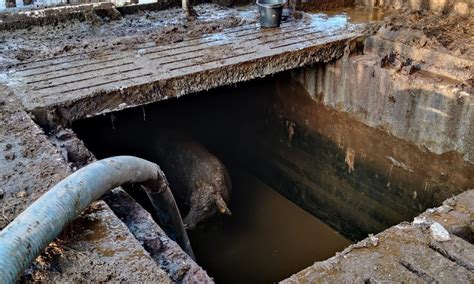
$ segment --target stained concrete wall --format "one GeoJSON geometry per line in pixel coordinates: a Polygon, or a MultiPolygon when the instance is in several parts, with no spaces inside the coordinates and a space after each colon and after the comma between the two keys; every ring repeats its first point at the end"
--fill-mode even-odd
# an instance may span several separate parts
{"type": "MultiPolygon", "coordinates": [[[[352,54],[347,53],[339,60],[293,71],[292,75],[304,88],[308,100],[298,102],[291,96],[283,95],[277,105],[277,112],[286,122],[294,141],[327,141],[322,144],[305,145],[292,142],[292,151],[314,157],[321,162],[326,152],[346,152],[324,158],[341,169],[332,176],[343,176],[350,186],[342,183],[327,192],[323,183],[331,178],[331,172],[324,169],[319,177],[304,173],[295,178],[297,192],[286,196],[294,200],[302,199],[301,206],[324,220],[342,232],[356,232],[355,237],[378,230],[388,224],[410,219],[419,212],[434,205],[439,205],[444,199],[474,187],[474,108],[472,78],[473,61],[463,56],[433,48],[415,46],[410,43],[419,43],[419,38],[404,31],[394,31],[382,29],[374,36],[370,36],[364,41],[362,49],[352,54]],[[319,150],[331,144],[337,145],[334,151],[319,150]],[[318,186],[303,184],[306,179],[313,179],[318,186]],[[336,221],[332,216],[341,216],[336,221]],[[324,212],[332,212],[327,217],[324,212]],[[348,166],[340,167],[345,162],[348,166]]],[[[294,163],[294,168],[303,167],[311,168],[311,159],[307,158],[305,164],[300,161],[294,163]]],[[[297,154],[284,156],[285,163],[296,160],[297,154]]],[[[283,172],[271,178],[280,179],[285,176],[283,172]]]]}
{"type": "MultiPolygon", "coordinates": [[[[302,69],[294,72],[294,77],[303,84],[313,100],[322,102],[328,107],[349,113],[356,119],[372,127],[383,129],[397,137],[413,143],[422,149],[438,154],[453,152],[459,153],[466,162],[474,163],[474,102],[468,90],[463,90],[447,77],[428,72],[420,73],[416,75],[405,75],[395,69],[381,67],[381,59],[378,55],[370,53],[371,45],[366,48],[366,55],[348,56],[336,62],[302,69]]],[[[456,61],[446,61],[448,65],[456,61]]]]}
{"type": "MultiPolygon", "coordinates": [[[[421,150],[410,142],[396,137],[381,129],[371,127],[357,120],[349,113],[336,110],[310,98],[306,92],[296,87],[291,91],[283,91],[286,83],[279,82],[279,92],[273,104],[275,112],[280,119],[272,123],[272,129],[278,129],[275,135],[269,134],[264,141],[288,140],[280,144],[263,142],[258,149],[257,159],[250,164],[259,165],[255,170],[261,173],[262,178],[290,199],[322,219],[352,239],[359,239],[370,233],[379,232],[387,227],[405,220],[409,220],[425,209],[439,204],[447,198],[474,186],[474,167],[467,165],[458,154],[453,153],[438,155],[421,150]]],[[[250,137],[259,137],[261,130],[250,137]]]]}

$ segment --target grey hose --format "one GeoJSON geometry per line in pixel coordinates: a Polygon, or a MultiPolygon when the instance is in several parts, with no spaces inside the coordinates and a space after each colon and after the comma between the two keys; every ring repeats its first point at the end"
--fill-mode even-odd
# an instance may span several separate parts
{"type": "Polygon", "coordinates": [[[169,237],[179,244],[182,249],[195,261],[195,257],[184,224],[178,209],[173,195],[169,187],[169,185],[162,171],[160,169],[158,173],[162,178],[146,182],[142,187],[146,193],[164,230],[169,237]]]}
{"type": "MultiPolygon", "coordinates": [[[[130,156],[117,156],[95,162],[77,171],[59,183],[39,198],[0,232],[0,283],[14,283],[21,274],[51,241],[55,239],[67,225],[71,222],[87,207],[106,192],[125,183],[134,182],[140,183],[148,181],[147,193],[151,198],[158,197],[170,203],[164,207],[174,212],[169,212],[170,216],[177,216],[182,227],[176,230],[178,237],[185,240],[183,249],[189,250],[192,256],[192,251],[179,212],[167,186],[154,186],[167,184],[166,180],[158,165],[142,159],[130,156]],[[165,198],[161,197],[161,192],[165,198]]],[[[157,201],[151,200],[156,207],[157,201]]]]}

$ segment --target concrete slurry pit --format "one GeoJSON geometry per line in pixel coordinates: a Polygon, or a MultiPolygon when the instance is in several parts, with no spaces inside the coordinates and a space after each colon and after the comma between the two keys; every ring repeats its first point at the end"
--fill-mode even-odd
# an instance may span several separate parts
{"type": "MultiPolygon", "coordinates": [[[[299,13],[294,18],[285,10],[281,29],[260,30],[255,6],[226,8],[213,4],[197,5],[198,19],[187,20],[178,8],[154,11],[116,7],[107,3],[1,15],[0,77],[1,139],[0,229],[4,227],[38,197],[71,172],[99,158],[130,153],[154,161],[160,135],[170,132],[185,134],[217,156],[228,169],[233,188],[229,205],[232,216],[217,215],[189,232],[197,260],[190,258],[164,233],[146,201],[133,187],[117,188],[92,205],[44,251],[22,277],[21,281],[244,282],[344,282],[408,281],[413,282],[473,282],[474,276],[472,213],[474,190],[473,34],[470,2],[460,1],[441,7],[438,2],[425,5],[401,2],[358,3],[359,7],[349,7],[327,12],[299,13]]],[[[296,5],[302,9],[310,9],[312,3],[296,5]]],[[[178,204],[185,215],[188,205],[178,204]]]]}

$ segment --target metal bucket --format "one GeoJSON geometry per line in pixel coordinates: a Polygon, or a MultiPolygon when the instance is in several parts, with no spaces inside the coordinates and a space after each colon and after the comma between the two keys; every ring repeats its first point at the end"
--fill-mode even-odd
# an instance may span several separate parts
{"type": "Polygon", "coordinates": [[[282,14],[283,7],[287,0],[257,0],[257,4],[259,8],[260,18],[260,23],[261,27],[268,27],[266,28],[275,27],[279,27],[281,22],[282,14]]]}

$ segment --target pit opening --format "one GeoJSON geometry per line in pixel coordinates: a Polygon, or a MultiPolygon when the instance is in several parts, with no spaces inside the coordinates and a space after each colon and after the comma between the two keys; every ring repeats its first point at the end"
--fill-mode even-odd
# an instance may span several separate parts
{"type": "Polygon", "coordinates": [[[408,221],[428,208],[439,205],[450,196],[467,189],[472,168],[466,167],[462,159],[456,154],[435,155],[421,150],[411,143],[392,136],[385,131],[369,127],[345,113],[329,108],[316,99],[312,99],[302,86],[293,79],[289,71],[272,77],[226,87],[75,122],[72,128],[98,158],[128,154],[151,160],[157,145],[153,145],[154,136],[170,130],[188,135],[203,145],[223,162],[230,173],[233,188],[230,205],[233,216],[217,215],[190,232],[191,241],[199,263],[219,283],[243,281],[273,282],[281,280],[318,261],[329,258],[348,245],[403,221],[408,221]]]}

